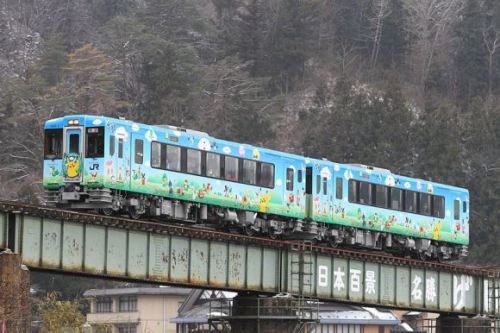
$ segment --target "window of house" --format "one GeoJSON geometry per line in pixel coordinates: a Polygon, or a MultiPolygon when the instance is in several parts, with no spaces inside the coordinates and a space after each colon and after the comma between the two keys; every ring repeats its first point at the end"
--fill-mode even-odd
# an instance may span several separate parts
{"type": "Polygon", "coordinates": [[[445,201],[444,197],[440,196],[433,196],[432,201],[433,199],[433,216],[439,218],[444,218],[445,216],[445,201]]]}
{"type": "Polygon", "coordinates": [[[118,325],[118,333],[136,333],[137,331],[137,325],[132,324],[130,325],[118,325]]]}
{"type": "Polygon", "coordinates": [[[253,185],[257,184],[256,183],[256,178],[257,164],[255,161],[247,160],[243,160],[243,183],[253,185]]]}
{"type": "Polygon", "coordinates": [[[459,215],[460,207],[460,202],[458,199],[454,201],[454,219],[456,220],[460,219],[460,213],[459,215]]]}
{"type": "Polygon", "coordinates": [[[143,164],[143,140],[139,139],[135,139],[135,156],[134,160],[136,164],[143,164]]]}
{"type": "Polygon", "coordinates": [[[355,180],[350,179],[348,183],[348,201],[353,203],[357,202],[357,198],[358,188],[357,183],[359,183],[355,180]]]}
{"type": "Polygon", "coordinates": [[[371,184],[366,182],[359,182],[359,202],[360,204],[371,205],[371,196],[372,198],[371,191],[371,184]]]}
{"type": "Polygon", "coordinates": [[[388,187],[380,185],[373,185],[375,188],[375,205],[379,207],[386,208],[388,207],[388,187]]]}
{"type": "Polygon", "coordinates": [[[63,133],[62,129],[46,129],[45,132],[45,138],[44,153],[45,159],[58,159],[62,158],[62,151],[63,133]]]}
{"type": "Polygon", "coordinates": [[[225,156],[225,174],[224,178],[227,180],[236,182],[238,181],[239,167],[239,163],[238,158],[227,156],[225,156]]]}
{"type": "Polygon", "coordinates": [[[274,166],[273,164],[265,163],[261,163],[260,170],[260,172],[259,185],[264,187],[273,188],[274,186],[274,166]]]}
{"type": "Polygon", "coordinates": [[[161,143],[157,142],[152,142],[151,145],[151,166],[154,168],[160,168],[161,166],[161,143]]]}
{"type": "Polygon", "coordinates": [[[115,149],[115,137],[114,135],[110,135],[109,140],[109,155],[112,156],[114,155],[115,149]]]}
{"type": "Polygon", "coordinates": [[[103,313],[112,312],[112,298],[110,297],[98,297],[96,300],[96,312],[99,313],[103,313]]]}
{"type": "Polygon", "coordinates": [[[137,311],[137,297],[135,296],[120,296],[119,301],[119,312],[133,312],[137,311]]]}
{"type": "Polygon", "coordinates": [[[417,192],[409,191],[405,191],[405,196],[404,201],[405,211],[410,212],[416,213],[417,211],[417,192]]]}
{"type": "Polygon", "coordinates": [[[403,208],[403,190],[395,188],[391,188],[390,191],[390,208],[394,210],[402,210],[403,208]]]}
{"type": "Polygon", "coordinates": [[[293,191],[294,183],[293,185],[294,169],[292,168],[287,168],[286,171],[286,190],[289,191],[293,191]]]}
{"type": "Polygon", "coordinates": [[[118,158],[123,158],[123,149],[124,143],[123,139],[119,139],[118,142],[118,158]]]}
{"type": "Polygon", "coordinates": [[[322,178],[323,184],[323,195],[327,195],[328,191],[328,185],[327,187],[328,181],[326,177],[324,177],[322,178]]]}
{"type": "Polygon", "coordinates": [[[419,211],[418,209],[419,214],[426,215],[431,215],[431,195],[426,193],[419,193],[419,211]]]}
{"type": "Polygon", "coordinates": [[[342,199],[343,197],[343,179],[341,177],[337,177],[336,180],[336,199],[342,199]]]}
{"type": "Polygon", "coordinates": [[[87,128],[87,132],[86,139],[87,137],[86,152],[86,157],[95,158],[100,158],[104,157],[104,127],[94,127],[92,128],[87,128]]]}
{"type": "Polygon", "coordinates": [[[206,158],[206,176],[210,177],[219,178],[220,176],[220,155],[208,152],[207,151],[206,158]]]}
{"type": "Polygon", "coordinates": [[[201,173],[201,151],[191,149],[187,149],[187,171],[188,173],[200,175],[201,173]]]}

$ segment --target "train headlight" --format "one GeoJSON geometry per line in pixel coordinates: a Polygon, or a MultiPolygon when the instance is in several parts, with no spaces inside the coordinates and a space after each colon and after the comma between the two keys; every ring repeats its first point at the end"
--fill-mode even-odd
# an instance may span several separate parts
{"type": "Polygon", "coordinates": [[[73,120],[69,120],[68,123],[70,125],[77,125],[79,124],[79,120],[75,119],[73,120]]]}

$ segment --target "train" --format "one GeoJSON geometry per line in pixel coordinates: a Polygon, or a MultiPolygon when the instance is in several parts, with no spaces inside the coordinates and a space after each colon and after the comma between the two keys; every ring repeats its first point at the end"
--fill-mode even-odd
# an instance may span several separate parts
{"type": "Polygon", "coordinates": [[[379,250],[426,260],[454,260],[467,255],[469,240],[469,193],[467,189],[391,173],[389,170],[360,164],[344,164],[215,138],[203,132],[167,125],[148,125],[124,119],[90,115],[69,115],[48,120],[44,127],[43,185],[47,204],[67,209],[97,211],[104,215],[126,214],[135,219],[149,219],[199,224],[228,231],[273,238],[298,239],[324,243],[328,246],[347,246],[370,250],[379,250]]]}

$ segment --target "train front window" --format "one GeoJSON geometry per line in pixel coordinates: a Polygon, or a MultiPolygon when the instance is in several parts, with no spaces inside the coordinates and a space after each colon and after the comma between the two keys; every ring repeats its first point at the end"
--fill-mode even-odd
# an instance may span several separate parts
{"type": "Polygon", "coordinates": [[[80,153],[79,148],[80,139],[80,135],[76,134],[70,134],[69,137],[69,153],[80,153]]]}
{"type": "Polygon", "coordinates": [[[87,134],[86,155],[87,157],[96,158],[100,158],[104,157],[104,127],[95,127],[93,128],[87,128],[87,134]]]}
{"type": "Polygon", "coordinates": [[[45,159],[60,159],[62,156],[62,149],[63,133],[62,129],[46,129],[45,134],[44,155],[45,159]]]}

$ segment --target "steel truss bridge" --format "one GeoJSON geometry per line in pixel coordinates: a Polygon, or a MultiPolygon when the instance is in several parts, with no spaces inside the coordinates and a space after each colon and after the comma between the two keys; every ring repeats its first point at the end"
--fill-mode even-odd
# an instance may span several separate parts
{"type": "Polygon", "coordinates": [[[0,201],[0,248],[7,248],[22,255],[23,263],[31,269],[164,284],[173,284],[196,288],[208,288],[265,293],[288,293],[313,297],[322,300],[354,303],[363,305],[455,314],[473,315],[480,314],[498,317],[500,313],[500,275],[497,271],[450,264],[395,257],[386,254],[325,247],[302,242],[276,240],[208,230],[177,222],[165,223],[135,220],[69,211],[8,201],[0,201]]]}

